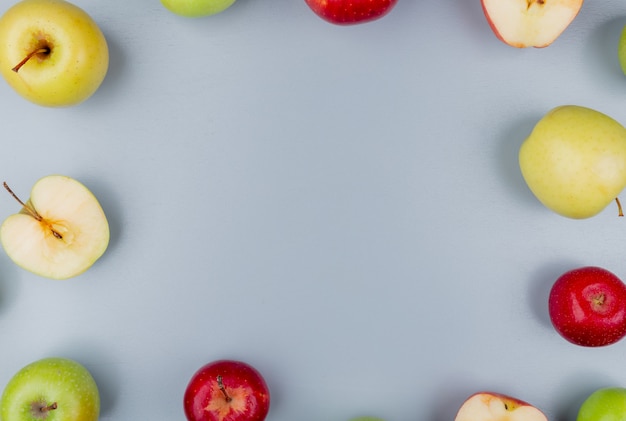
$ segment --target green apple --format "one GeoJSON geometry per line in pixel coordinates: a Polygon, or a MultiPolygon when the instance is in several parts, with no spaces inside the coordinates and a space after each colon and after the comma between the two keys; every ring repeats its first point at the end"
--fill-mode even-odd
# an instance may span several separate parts
{"type": "Polygon", "coordinates": [[[100,406],[100,399],[97,384],[88,370],[77,362],[69,359],[57,357],[52,357],[36,361],[26,366],[16,373],[8,382],[0,399],[0,419],[4,421],[37,421],[41,420],[84,421],[98,421],[100,406]]]}
{"type": "Polygon", "coordinates": [[[594,216],[611,203],[626,186],[626,130],[620,123],[608,116],[592,109],[574,105],[564,105],[551,110],[538,122],[528,137],[521,146],[519,153],[519,163],[522,174],[531,191],[546,207],[563,216],[578,219],[594,216]]]}
{"type": "Polygon", "coordinates": [[[385,421],[381,418],[368,416],[363,416],[359,417],[353,418],[349,421],[385,421]]]}
{"type": "Polygon", "coordinates": [[[109,226],[105,215],[96,197],[80,182],[70,177],[59,175],[52,175],[39,179],[32,188],[30,199],[25,203],[20,200],[5,182],[4,186],[9,192],[22,206],[21,211],[8,217],[0,227],[0,241],[8,256],[19,266],[41,276],[56,279],[65,279],[79,275],[93,265],[105,253],[109,240],[109,226]]]}
{"type": "Polygon", "coordinates": [[[213,15],[222,12],[234,4],[235,0],[161,0],[161,2],[167,9],[176,14],[188,17],[197,17],[213,15]]]}
{"type": "Polygon", "coordinates": [[[107,73],[109,61],[108,45],[102,32],[92,18],[82,9],[64,0],[21,0],[6,11],[0,19],[0,72],[10,86],[23,97],[32,102],[43,106],[58,107],[75,105],[87,99],[99,88],[107,73]]]}
{"type": "Polygon", "coordinates": [[[618,387],[609,387],[596,390],[584,401],[579,410],[577,417],[577,421],[622,421],[626,419],[626,389],[618,387]]]}
{"type": "Polygon", "coordinates": [[[626,26],[625,26],[622,31],[618,44],[618,57],[621,68],[624,74],[626,74],[626,26]]]}

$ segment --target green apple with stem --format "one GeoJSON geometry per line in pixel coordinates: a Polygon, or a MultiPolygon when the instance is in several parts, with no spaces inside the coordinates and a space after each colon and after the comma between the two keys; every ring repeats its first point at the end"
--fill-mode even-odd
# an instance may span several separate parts
{"type": "Polygon", "coordinates": [[[161,2],[167,9],[176,14],[187,17],[199,17],[213,15],[222,12],[234,4],[235,0],[161,0],[161,2]]]}
{"type": "Polygon", "coordinates": [[[53,279],[67,279],[81,274],[94,264],[104,253],[108,245],[110,235],[108,221],[96,197],[80,182],[70,177],[59,175],[50,175],[42,178],[36,182],[31,191],[30,199],[24,203],[5,182],[4,187],[22,207],[19,213],[14,214],[5,219],[0,228],[0,241],[8,256],[19,266],[41,276],[53,279]]]}
{"type": "Polygon", "coordinates": [[[624,215],[617,196],[626,186],[626,129],[614,119],[596,110],[576,105],[564,105],[553,109],[540,119],[530,134],[522,144],[519,151],[519,165],[523,176],[528,186],[541,203],[558,214],[571,218],[578,219],[591,217],[601,212],[612,200],[617,202],[619,216],[624,215]]]}
{"type": "Polygon", "coordinates": [[[8,382],[0,399],[0,419],[4,421],[52,421],[56,420],[69,421],[98,421],[100,409],[100,399],[98,387],[90,372],[81,364],[73,360],[60,357],[50,357],[33,362],[19,370],[8,382]]]}
{"type": "Polygon", "coordinates": [[[51,107],[71,106],[82,102],[88,98],[99,88],[107,73],[109,61],[109,53],[106,39],[96,23],[86,12],[77,6],[64,0],[21,0],[6,11],[0,19],[0,73],[11,87],[20,95],[30,101],[39,105],[51,107]]]}
{"type": "Polygon", "coordinates": [[[594,392],[584,401],[579,410],[577,417],[577,421],[623,421],[626,417],[626,388],[616,387],[609,387],[599,389],[594,392]]]}

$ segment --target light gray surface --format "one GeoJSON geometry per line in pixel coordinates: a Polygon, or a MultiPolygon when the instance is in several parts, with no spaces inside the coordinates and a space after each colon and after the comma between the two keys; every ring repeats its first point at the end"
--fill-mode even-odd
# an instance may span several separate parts
{"type": "MultiPolygon", "coordinates": [[[[183,420],[182,393],[194,370],[216,358],[237,358],[253,364],[264,374],[273,394],[269,421],[342,420],[368,412],[391,421],[450,421],[467,395],[487,388],[536,403],[554,421],[572,420],[582,399],[598,386],[626,384],[623,342],[604,349],[580,349],[559,338],[548,322],[546,301],[551,282],[564,271],[580,265],[600,265],[626,278],[625,220],[617,218],[613,206],[592,220],[572,221],[546,211],[527,190],[517,167],[517,149],[536,121],[553,106],[571,103],[593,107],[626,123],[626,79],[620,72],[614,51],[626,17],[626,2],[589,0],[568,30],[548,49],[515,50],[495,39],[476,0],[401,1],[389,15],[374,23],[349,28],[330,25],[313,14],[301,0],[240,0],[220,16],[191,20],[168,13],[157,0],[75,0],[99,22],[111,46],[111,68],[97,95],[76,108],[53,110],[29,104],[0,82],[2,125],[1,174],[24,197],[38,178],[53,173],[69,174],[85,183],[98,196],[111,223],[112,240],[106,255],[85,275],[63,282],[42,279],[21,270],[0,254],[0,385],[24,365],[39,358],[59,354],[83,362],[94,374],[103,395],[102,420],[183,420]]],[[[0,198],[0,219],[19,210],[9,195],[0,198]]],[[[14,2],[0,0],[2,11],[14,2]]]]}

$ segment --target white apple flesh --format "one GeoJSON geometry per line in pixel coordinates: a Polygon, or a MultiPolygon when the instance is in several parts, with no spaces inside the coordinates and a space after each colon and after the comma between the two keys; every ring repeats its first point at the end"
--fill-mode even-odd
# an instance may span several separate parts
{"type": "Polygon", "coordinates": [[[109,226],[105,215],[97,199],[83,184],[67,176],[54,175],[42,178],[33,186],[30,199],[25,203],[21,202],[5,184],[10,193],[23,204],[21,211],[8,217],[0,228],[0,241],[8,256],[19,266],[41,276],[54,279],[66,279],[81,274],[103,255],[109,243],[109,226]]]}
{"type": "Polygon", "coordinates": [[[556,40],[575,18],[581,9],[584,0],[482,0],[483,11],[492,29],[498,38],[507,44],[518,48],[533,47],[546,47],[556,40]]]}
{"type": "Polygon", "coordinates": [[[547,421],[547,418],[543,412],[528,403],[512,397],[492,392],[480,392],[469,397],[463,404],[455,417],[455,421],[547,421]]]}

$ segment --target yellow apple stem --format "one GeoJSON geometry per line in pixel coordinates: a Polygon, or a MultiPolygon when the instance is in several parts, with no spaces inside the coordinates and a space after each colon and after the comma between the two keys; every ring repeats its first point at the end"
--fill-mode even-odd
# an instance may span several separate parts
{"type": "Polygon", "coordinates": [[[618,208],[618,215],[619,217],[623,217],[624,215],[621,203],[620,202],[619,198],[616,198],[615,200],[617,204],[618,208]]]}
{"type": "Polygon", "coordinates": [[[14,67],[11,70],[17,73],[21,67],[33,57],[38,54],[46,54],[50,52],[50,49],[46,47],[42,48],[39,48],[31,52],[21,61],[14,67]]]}
{"type": "MultiPolygon", "coordinates": [[[[38,221],[43,223],[45,222],[41,216],[32,207],[25,204],[11,189],[6,182],[2,182],[4,187],[18,203],[22,205],[25,210],[34,218],[38,221]]],[[[62,239],[62,235],[56,231],[50,226],[49,227],[52,233],[55,238],[62,239]]]]}
{"type": "Polygon", "coordinates": [[[226,402],[228,402],[232,401],[232,399],[227,393],[224,385],[223,384],[223,379],[221,375],[218,375],[217,378],[218,387],[223,394],[226,400],[226,402]]]}

